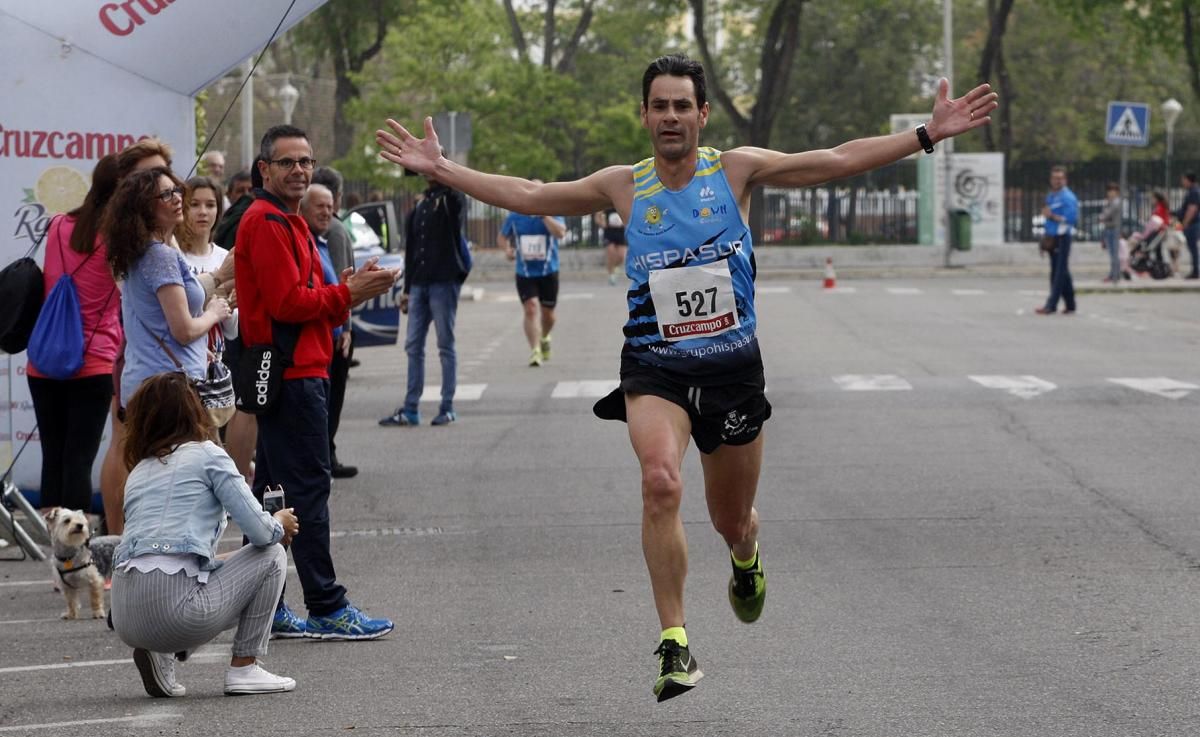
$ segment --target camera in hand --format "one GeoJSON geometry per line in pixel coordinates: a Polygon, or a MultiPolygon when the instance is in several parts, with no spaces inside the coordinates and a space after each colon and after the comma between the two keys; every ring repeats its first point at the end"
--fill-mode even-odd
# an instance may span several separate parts
{"type": "Polygon", "coordinates": [[[269,514],[273,515],[277,512],[285,508],[284,490],[281,484],[273,489],[269,486],[265,489],[263,497],[263,508],[269,514]]]}

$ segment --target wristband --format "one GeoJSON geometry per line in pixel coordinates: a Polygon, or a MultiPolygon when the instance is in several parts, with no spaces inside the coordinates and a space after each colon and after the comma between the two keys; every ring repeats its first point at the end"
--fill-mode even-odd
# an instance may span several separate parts
{"type": "Polygon", "coordinates": [[[926,153],[934,153],[934,144],[929,136],[925,124],[919,124],[915,130],[916,134],[921,145],[926,153]]]}

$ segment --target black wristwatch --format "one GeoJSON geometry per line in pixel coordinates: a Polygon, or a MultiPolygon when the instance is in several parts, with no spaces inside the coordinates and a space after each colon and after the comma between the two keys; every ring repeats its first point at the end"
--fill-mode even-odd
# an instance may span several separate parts
{"type": "Polygon", "coordinates": [[[934,153],[934,145],[930,137],[924,124],[921,124],[916,127],[915,131],[921,145],[926,153],[934,153]]]}

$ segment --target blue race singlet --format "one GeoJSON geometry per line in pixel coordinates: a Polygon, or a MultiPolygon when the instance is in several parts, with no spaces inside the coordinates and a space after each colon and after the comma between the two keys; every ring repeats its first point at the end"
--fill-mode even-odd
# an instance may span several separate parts
{"type": "Polygon", "coordinates": [[[667,370],[699,385],[732,382],[761,370],[761,358],[755,332],[754,288],[755,268],[750,231],[743,220],[722,168],[720,152],[710,147],[698,148],[696,173],[688,185],[678,192],[667,189],[657,176],[653,157],[634,165],[634,199],[626,232],[628,244],[626,271],[631,282],[622,358],[667,370]]]}

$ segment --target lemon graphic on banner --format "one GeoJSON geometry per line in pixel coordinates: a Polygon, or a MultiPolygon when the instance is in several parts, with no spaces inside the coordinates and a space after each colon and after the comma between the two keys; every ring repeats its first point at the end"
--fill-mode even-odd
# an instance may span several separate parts
{"type": "Polygon", "coordinates": [[[34,199],[44,207],[49,214],[65,213],[81,205],[90,187],[89,180],[83,174],[67,166],[55,166],[45,169],[38,178],[33,190],[34,199]]]}

